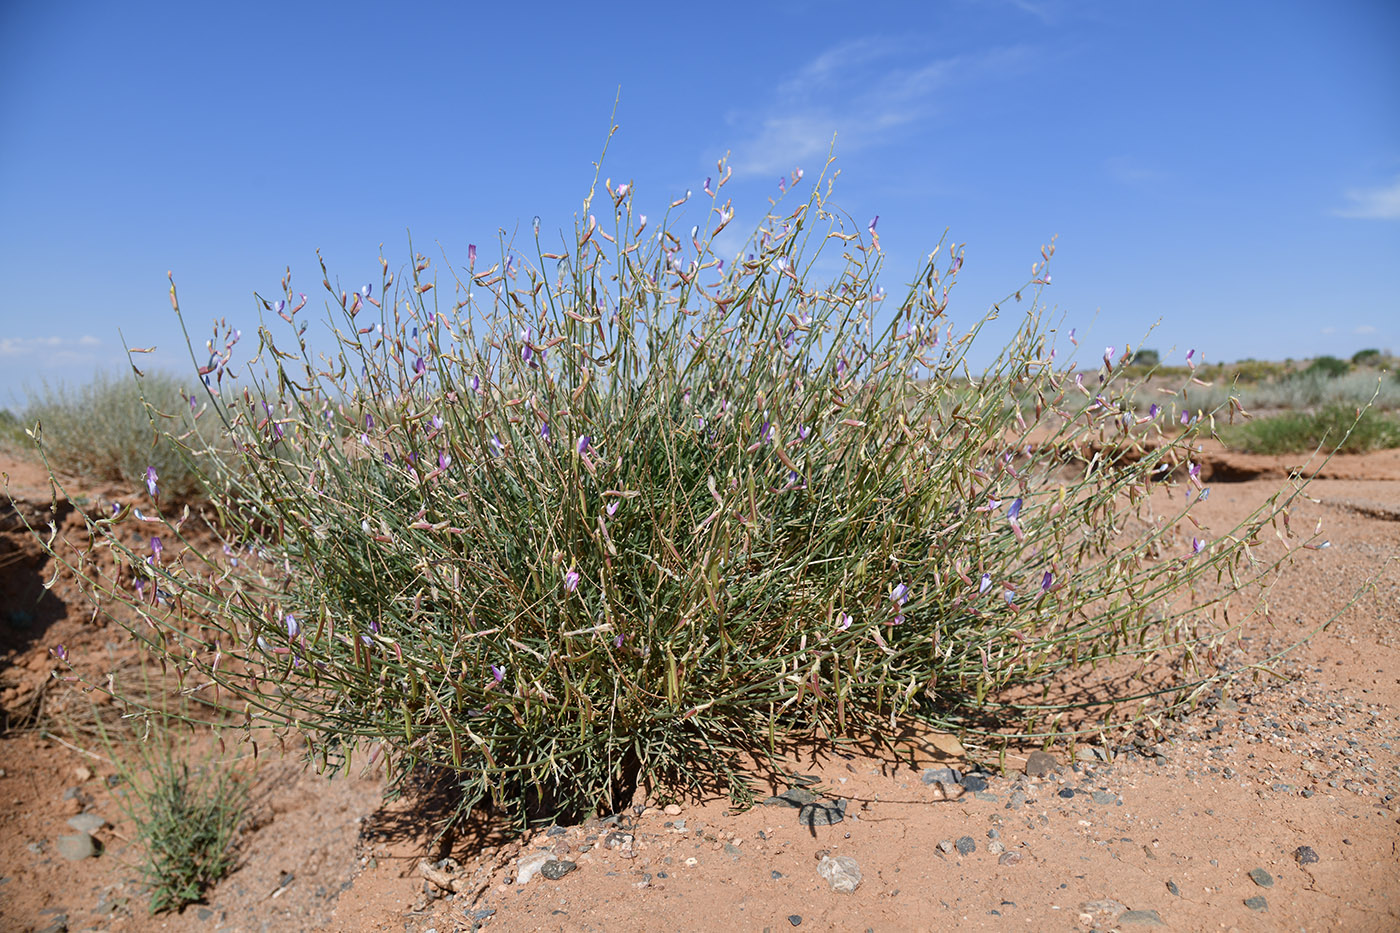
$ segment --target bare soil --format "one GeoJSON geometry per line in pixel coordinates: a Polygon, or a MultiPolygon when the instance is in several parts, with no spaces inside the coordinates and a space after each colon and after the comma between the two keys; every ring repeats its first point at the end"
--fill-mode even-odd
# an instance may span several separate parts
{"type": "MultiPolygon", "coordinates": [[[[764,796],[799,786],[846,806],[840,823],[803,826],[799,810],[778,805],[734,809],[727,798],[673,802],[641,799],[611,821],[539,830],[519,839],[485,816],[435,844],[436,825],[451,800],[431,787],[386,805],[378,775],[319,776],[265,742],[254,761],[245,748],[228,748],[253,780],[255,805],[241,835],[241,865],[199,904],[153,918],[137,877],[133,827],[118,804],[123,782],[83,723],[107,713],[100,694],[83,694],[49,650],[61,642],[85,679],[136,663],[125,631],[97,619],[74,584],[51,566],[18,517],[80,535],[82,510],[107,508],[122,492],[73,483],[68,497],[53,499],[44,471],[27,462],[0,457],[10,496],[0,513],[0,927],[6,930],[449,931],[609,930],[1133,930],[1400,930],[1400,505],[1400,450],[1332,459],[1292,518],[1295,529],[1323,521],[1330,548],[1302,552],[1271,594],[1268,614],[1248,621],[1214,663],[1236,669],[1312,637],[1263,673],[1237,681],[1189,712],[1113,736],[1108,744],[1053,749],[1059,771],[1027,775],[1025,754],[987,762],[988,787],[979,792],[924,783],[925,767],[975,768],[947,736],[911,736],[898,759],[862,743],[812,743],[792,752],[788,779],[757,789],[764,796]],[[104,816],[98,856],[70,862],[57,849],[68,819],[82,811],[104,816]],[[854,858],[862,878],[853,892],[836,892],[817,869],[839,855],[854,858]],[[543,856],[576,866],[558,879],[516,880],[543,856]]],[[[1226,529],[1266,499],[1306,458],[1248,457],[1207,449],[1210,525],[1226,529]]],[[[192,757],[220,752],[205,739],[191,739],[192,757]]]]}

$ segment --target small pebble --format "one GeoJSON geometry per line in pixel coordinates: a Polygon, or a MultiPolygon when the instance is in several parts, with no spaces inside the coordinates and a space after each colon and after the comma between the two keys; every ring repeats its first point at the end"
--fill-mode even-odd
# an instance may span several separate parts
{"type": "Polygon", "coordinates": [[[1274,879],[1269,872],[1262,868],[1256,868],[1248,872],[1249,877],[1253,880],[1256,885],[1263,887],[1272,887],[1274,883],[1274,879]]]}
{"type": "Polygon", "coordinates": [[[1093,791],[1090,796],[1094,803],[1103,806],[1113,805],[1117,801],[1117,797],[1110,792],[1104,791],[1093,791]]]}
{"type": "Polygon", "coordinates": [[[800,926],[802,922],[802,916],[795,914],[787,916],[789,923],[794,927],[800,926]]]}
{"type": "Polygon", "coordinates": [[[963,836],[956,841],[955,846],[960,855],[969,855],[976,851],[976,844],[974,839],[970,836],[963,836]]]}
{"type": "Polygon", "coordinates": [[[1027,775],[1033,777],[1043,777],[1049,774],[1057,772],[1062,768],[1059,761],[1051,754],[1042,750],[1032,751],[1027,759],[1024,770],[1027,775]]]}
{"type": "Polygon", "coordinates": [[[998,862],[1001,865],[1014,865],[1022,861],[1023,855],[1021,852],[1012,850],[1004,853],[999,857],[998,862]]]}
{"type": "Polygon", "coordinates": [[[538,873],[543,877],[552,881],[558,880],[577,868],[577,864],[572,861],[552,859],[544,863],[538,873]]]}
{"type": "Polygon", "coordinates": [[[1299,847],[1294,851],[1293,856],[1299,865],[1313,864],[1319,862],[1319,855],[1312,847],[1304,845],[1299,847]]]}
{"type": "Polygon", "coordinates": [[[1147,926],[1164,926],[1163,922],[1155,910],[1147,909],[1136,909],[1124,912],[1118,919],[1119,924],[1131,924],[1147,926]]]}
{"type": "Polygon", "coordinates": [[[937,848],[945,854],[952,852],[955,848],[954,844],[951,840],[945,839],[937,843],[937,848]]]}
{"type": "Polygon", "coordinates": [[[1255,911],[1268,911],[1268,906],[1266,898],[1262,896],[1255,896],[1244,900],[1245,906],[1255,911]]]}
{"type": "Polygon", "coordinates": [[[1176,896],[1180,896],[1180,889],[1174,881],[1168,880],[1166,886],[1170,893],[1176,896]]]}

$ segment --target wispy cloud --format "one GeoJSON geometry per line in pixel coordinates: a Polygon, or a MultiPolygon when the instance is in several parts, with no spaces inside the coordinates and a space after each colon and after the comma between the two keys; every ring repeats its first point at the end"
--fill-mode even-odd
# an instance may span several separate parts
{"type": "Polygon", "coordinates": [[[47,362],[56,363],[84,362],[93,359],[93,352],[102,342],[89,334],[77,338],[53,336],[28,338],[0,337],[0,358],[39,356],[47,362]]]}
{"type": "Polygon", "coordinates": [[[1368,325],[1360,325],[1354,328],[1353,333],[1359,335],[1375,334],[1378,330],[1375,326],[1366,324],[1368,325]]]}
{"type": "Polygon", "coordinates": [[[1391,185],[1382,187],[1361,189],[1349,189],[1343,193],[1349,205],[1333,212],[1338,216],[1350,218],[1400,220],[1400,175],[1391,185]]]}
{"type": "Polygon", "coordinates": [[[1114,156],[1105,160],[1104,167],[1109,176],[1118,183],[1126,185],[1146,185],[1164,181],[1167,177],[1166,173],[1129,156],[1114,156]]]}
{"type": "Polygon", "coordinates": [[[779,175],[827,155],[835,136],[841,153],[850,153],[880,144],[898,127],[928,119],[937,113],[941,97],[970,82],[1022,71],[1030,57],[1028,48],[1015,46],[937,59],[910,60],[910,45],[866,36],[824,50],[776,85],[770,105],[764,111],[733,113],[729,119],[748,137],[733,147],[732,165],[739,175],[779,175]]]}

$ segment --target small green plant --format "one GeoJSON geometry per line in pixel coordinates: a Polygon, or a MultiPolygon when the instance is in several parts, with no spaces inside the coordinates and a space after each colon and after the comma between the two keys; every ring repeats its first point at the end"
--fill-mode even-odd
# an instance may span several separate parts
{"type": "Polygon", "coordinates": [[[1351,361],[1352,365],[1358,367],[1378,367],[1384,364],[1386,360],[1386,356],[1379,349],[1373,348],[1368,348],[1359,351],[1352,356],[1351,361]]]}
{"type": "Polygon", "coordinates": [[[174,717],[148,711],[114,725],[94,716],[96,728],[121,776],[117,799],[134,826],[141,851],[140,873],[149,892],[151,913],[179,909],[202,898],[205,892],[237,866],[236,836],[247,810],[248,794],[245,779],[228,764],[211,758],[194,765],[176,752],[179,742],[173,734],[174,717]],[[135,734],[134,721],[145,724],[141,734],[135,734]]]}
{"type": "Polygon", "coordinates": [[[1314,413],[1291,411],[1271,417],[1255,420],[1226,431],[1225,440],[1231,445],[1250,452],[1272,454],[1309,452],[1320,449],[1328,452],[1359,453],[1400,446],[1400,420],[1371,409],[1358,412],[1356,408],[1333,405],[1314,413]]]}

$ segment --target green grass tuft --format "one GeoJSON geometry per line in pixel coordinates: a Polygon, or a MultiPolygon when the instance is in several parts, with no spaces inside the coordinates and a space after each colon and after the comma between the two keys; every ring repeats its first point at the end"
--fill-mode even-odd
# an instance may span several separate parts
{"type": "Polygon", "coordinates": [[[1292,411],[1249,422],[1227,430],[1223,436],[1228,445],[1250,452],[1269,454],[1304,453],[1320,449],[1345,453],[1362,453],[1375,450],[1400,447],[1400,420],[1368,408],[1358,416],[1356,409],[1334,404],[1315,413],[1292,411]]]}

